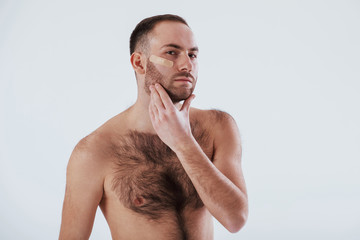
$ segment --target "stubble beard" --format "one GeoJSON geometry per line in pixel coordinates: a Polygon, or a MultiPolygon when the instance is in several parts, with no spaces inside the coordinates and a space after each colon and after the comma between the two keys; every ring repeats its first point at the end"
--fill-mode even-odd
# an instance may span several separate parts
{"type": "Polygon", "coordinates": [[[147,71],[145,75],[145,92],[150,95],[150,91],[149,89],[150,85],[157,83],[161,84],[162,86],[168,94],[173,103],[176,103],[186,99],[191,96],[194,90],[195,86],[195,79],[193,79],[192,88],[176,87],[172,84],[174,83],[173,76],[169,77],[168,79],[157,70],[154,64],[149,61],[148,60],[147,67],[147,71]]]}

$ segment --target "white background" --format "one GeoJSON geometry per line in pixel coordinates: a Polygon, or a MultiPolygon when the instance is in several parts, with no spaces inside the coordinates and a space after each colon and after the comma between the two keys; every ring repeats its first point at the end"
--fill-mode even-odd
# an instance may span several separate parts
{"type": "MultiPolygon", "coordinates": [[[[196,35],[200,49],[200,72],[193,106],[200,108],[217,108],[229,112],[237,121],[243,140],[243,168],[249,193],[250,213],[246,226],[237,234],[230,234],[219,223],[215,222],[215,239],[347,239],[360,239],[360,82],[360,2],[355,0],[324,1],[197,1],[92,1],[0,0],[0,181],[0,239],[57,239],[59,231],[67,161],[75,144],[105,121],[130,106],[136,100],[136,82],[129,62],[128,41],[132,30],[140,20],[153,15],[167,13],[178,14],[186,19],[196,35]]],[[[91,239],[110,239],[110,233],[102,214],[98,211],[91,239]]]]}

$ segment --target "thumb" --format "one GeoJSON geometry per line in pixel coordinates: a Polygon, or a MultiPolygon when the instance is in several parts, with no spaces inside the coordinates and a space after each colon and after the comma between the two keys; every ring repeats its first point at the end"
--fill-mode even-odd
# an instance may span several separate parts
{"type": "Polygon", "coordinates": [[[182,110],[188,111],[190,107],[190,105],[192,101],[195,97],[195,96],[193,93],[190,97],[185,100],[182,106],[180,111],[184,111],[182,110]]]}

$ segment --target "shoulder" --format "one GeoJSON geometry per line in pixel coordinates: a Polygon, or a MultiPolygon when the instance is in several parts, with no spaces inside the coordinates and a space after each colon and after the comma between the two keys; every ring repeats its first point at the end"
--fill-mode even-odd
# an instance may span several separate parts
{"type": "Polygon", "coordinates": [[[94,170],[98,169],[99,170],[105,167],[108,158],[107,154],[109,146],[109,135],[101,132],[96,131],[80,140],[76,145],[71,155],[68,166],[68,170],[72,168],[73,169],[86,168],[83,170],[94,170]]]}
{"type": "Polygon", "coordinates": [[[214,137],[214,142],[221,142],[227,139],[235,138],[239,139],[240,135],[238,127],[234,118],[228,113],[224,111],[216,109],[204,110],[197,109],[193,108],[192,111],[193,115],[193,119],[197,122],[201,123],[205,128],[209,130],[214,137]]]}
{"type": "Polygon", "coordinates": [[[111,159],[113,150],[120,137],[125,135],[128,131],[127,110],[126,110],[111,118],[104,123],[94,131],[87,136],[81,139],[76,145],[73,151],[71,156],[70,161],[75,161],[84,164],[103,165],[108,163],[111,159]]]}
{"type": "Polygon", "coordinates": [[[202,110],[203,109],[192,108],[192,117],[196,120],[200,122],[208,124],[212,126],[213,127],[219,126],[230,125],[236,124],[236,123],[233,117],[228,113],[224,111],[216,109],[202,110]]]}
{"type": "Polygon", "coordinates": [[[125,111],[113,117],[108,120],[99,127],[94,131],[87,136],[81,139],[74,148],[74,152],[80,154],[85,155],[89,155],[94,157],[99,156],[105,156],[112,144],[115,135],[120,136],[124,135],[127,131],[126,111],[125,111]]]}
{"type": "Polygon", "coordinates": [[[101,146],[105,144],[103,143],[107,141],[104,135],[96,131],[81,139],[76,145],[74,149],[73,153],[83,155],[95,156],[100,154],[101,152],[101,146]]]}

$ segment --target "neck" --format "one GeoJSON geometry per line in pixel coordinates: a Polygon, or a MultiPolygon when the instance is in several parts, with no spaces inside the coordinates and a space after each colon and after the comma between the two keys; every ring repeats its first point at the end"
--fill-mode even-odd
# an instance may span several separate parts
{"type": "MultiPolygon", "coordinates": [[[[132,105],[129,109],[128,108],[129,120],[132,125],[132,129],[139,131],[144,132],[155,134],[157,134],[156,133],[152,125],[149,113],[149,109],[150,97],[147,93],[143,92],[138,92],[138,96],[137,100],[134,105],[132,105]]],[[[177,102],[179,103],[174,103],[175,107],[178,109],[180,109],[182,105],[182,102],[177,102]]]]}
{"type": "Polygon", "coordinates": [[[143,132],[151,133],[155,134],[155,131],[153,127],[150,119],[149,110],[149,100],[145,101],[145,99],[138,98],[134,105],[131,106],[129,110],[129,122],[130,122],[132,126],[131,128],[138,131],[143,132]]]}

